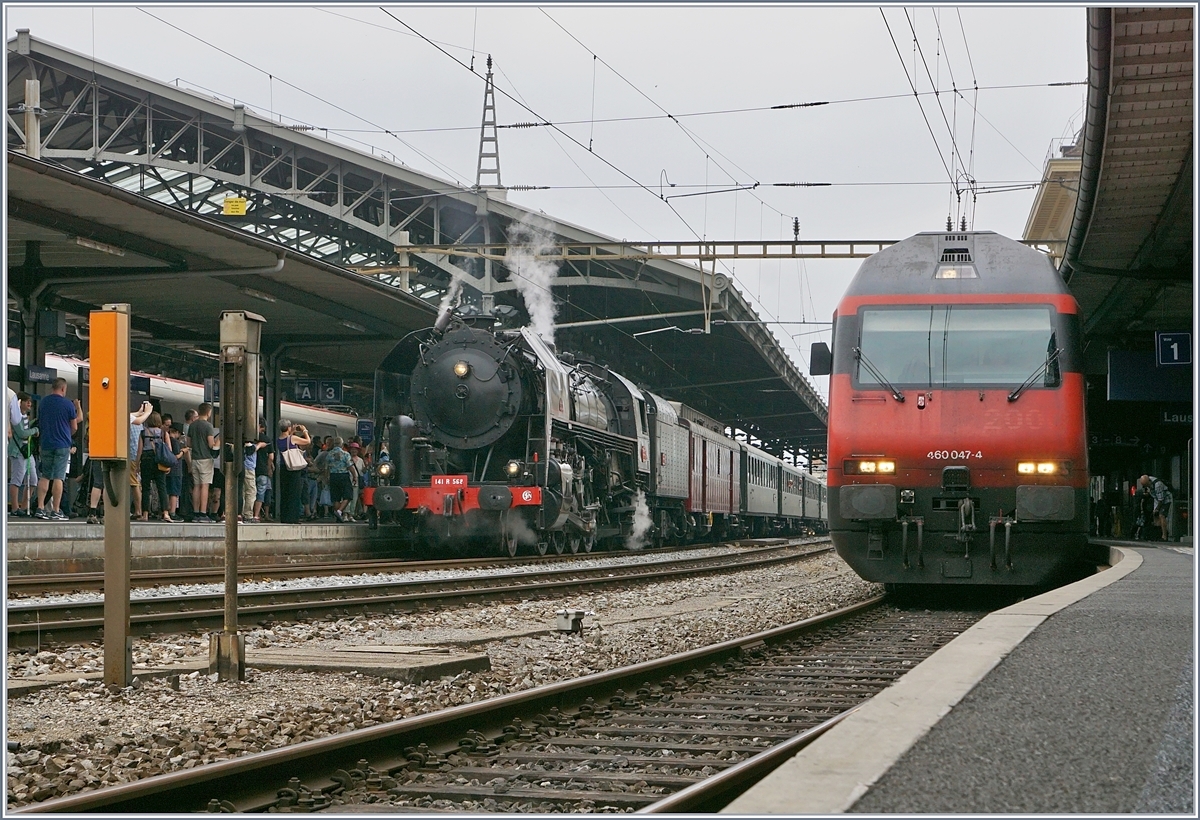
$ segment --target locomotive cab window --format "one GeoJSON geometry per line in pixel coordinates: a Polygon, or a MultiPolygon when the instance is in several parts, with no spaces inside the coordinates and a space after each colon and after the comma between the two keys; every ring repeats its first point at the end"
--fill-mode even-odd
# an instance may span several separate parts
{"type": "Polygon", "coordinates": [[[949,388],[988,385],[1017,387],[1044,367],[1046,373],[1038,384],[1044,387],[1057,387],[1061,380],[1054,351],[1059,347],[1055,312],[1048,306],[968,305],[938,305],[918,307],[888,308],[864,308],[860,314],[860,357],[854,378],[859,387],[882,386],[879,378],[861,363],[864,358],[888,382],[896,386],[949,388]]]}

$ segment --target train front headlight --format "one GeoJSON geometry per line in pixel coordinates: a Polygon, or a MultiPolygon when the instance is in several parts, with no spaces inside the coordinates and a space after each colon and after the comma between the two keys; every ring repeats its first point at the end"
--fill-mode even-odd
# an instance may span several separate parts
{"type": "Polygon", "coordinates": [[[453,369],[454,374],[461,379],[466,378],[469,374],[471,369],[468,362],[460,360],[454,364],[453,369]]]}
{"type": "Polygon", "coordinates": [[[896,463],[892,460],[872,459],[868,460],[862,459],[849,459],[844,462],[844,473],[850,475],[894,475],[896,471],[896,463]]]}
{"type": "Polygon", "coordinates": [[[386,478],[392,474],[393,466],[390,462],[382,462],[376,468],[376,474],[382,478],[386,478]]]}
{"type": "Polygon", "coordinates": [[[1048,461],[1027,461],[1018,463],[1017,468],[1018,474],[1027,475],[1063,475],[1068,473],[1070,468],[1070,462],[1048,461]]]}

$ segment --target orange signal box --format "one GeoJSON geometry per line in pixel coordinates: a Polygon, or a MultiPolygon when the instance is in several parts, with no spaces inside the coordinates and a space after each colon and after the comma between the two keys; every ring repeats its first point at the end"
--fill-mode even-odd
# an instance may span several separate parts
{"type": "Polygon", "coordinates": [[[90,312],[90,328],[89,441],[88,454],[90,458],[108,460],[129,459],[129,314],[127,305],[105,305],[108,309],[90,312]]]}

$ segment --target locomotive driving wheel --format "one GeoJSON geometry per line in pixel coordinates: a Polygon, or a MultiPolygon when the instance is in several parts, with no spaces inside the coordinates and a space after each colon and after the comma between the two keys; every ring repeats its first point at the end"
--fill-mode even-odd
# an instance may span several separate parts
{"type": "Polygon", "coordinates": [[[500,521],[500,536],[502,553],[506,553],[510,557],[516,557],[519,547],[519,543],[517,535],[514,529],[510,528],[508,520],[508,515],[502,513],[500,521]]]}
{"type": "Polygon", "coordinates": [[[584,537],[578,533],[572,533],[568,538],[568,546],[571,554],[577,554],[581,549],[584,537]]]}
{"type": "Polygon", "coordinates": [[[551,537],[549,534],[541,533],[535,547],[536,551],[539,556],[545,556],[548,552],[549,546],[549,542],[547,539],[551,537]]]}
{"type": "Polygon", "coordinates": [[[595,535],[594,531],[582,536],[581,543],[582,548],[585,553],[591,553],[595,544],[595,535]]]}
{"type": "Polygon", "coordinates": [[[567,542],[565,531],[560,530],[550,534],[551,544],[555,553],[560,556],[565,553],[567,542]]]}

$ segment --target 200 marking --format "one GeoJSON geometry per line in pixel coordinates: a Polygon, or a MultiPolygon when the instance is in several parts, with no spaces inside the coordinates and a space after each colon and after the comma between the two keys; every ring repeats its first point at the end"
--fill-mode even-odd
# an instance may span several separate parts
{"type": "Polygon", "coordinates": [[[983,458],[982,451],[956,450],[936,450],[927,452],[927,458],[933,460],[959,459],[966,460],[974,458],[979,459],[983,458]]]}

